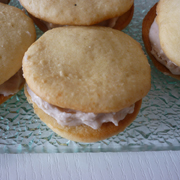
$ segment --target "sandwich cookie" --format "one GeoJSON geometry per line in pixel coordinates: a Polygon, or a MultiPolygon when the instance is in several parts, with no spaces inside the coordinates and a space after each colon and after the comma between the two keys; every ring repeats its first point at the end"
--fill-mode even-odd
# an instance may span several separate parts
{"type": "Polygon", "coordinates": [[[153,6],[146,16],[143,21],[142,31],[142,35],[145,46],[147,52],[157,69],[165,74],[173,77],[177,79],[180,79],[180,52],[178,47],[180,46],[180,35],[179,31],[180,27],[180,1],[178,0],[174,0],[170,1],[166,0],[160,0],[158,3],[153,6]]]}
{"type": "Polygon", "coordinates": [[[133,16],[134,10],[134,0],[114,0],[110,1],[104,0],[90,0],[86,1],[80,0],[76,1],[72,0],[61,0],[63,1],[55,0],[54,1],[48,0],[41,1],[39,0],[19,0],[21,4],[28,12],[31,17],[41,30],[45,32],[50,29],[61,26],[70,25],[83,25],[87,26],[94,25],[111,27],[115,29],[121,30],[127,26],[130,22],[133,16]]]}
{"type": "Polygon", "coordinates": [[[68,139],[80,142],[94,142],[105,139],[117,134],[125,129],[136,117],[140,109],[142,98],[147,94],[150,89],[150,68],[147,59],[142,50],[140,44],[129,36],[120,31],[111,28],[92,26],[90,27],[76,26],[63,27],[55,28],[44,33],[27,51],[23,59],[23,70],[27,85],[25,88],[25,93],[29,102],[33,104],[35,112],[40,118],[44,122],[56,133],[68,139]]]}
{"type": "Polygon", "coordinates": [[[0,64],[1,62],[0,71],[0,104],[7,100],[9,98],[16,93],[22,88],[24,83],[24,79],[22,76],[22,60],[25,52],[31,44],[35,41],[36,37],[36,34],[34,24],[32,20],[23,12],[19,9],[11,6],[0,3],[0,35],[1,33],[0,40],[0,64]]]}

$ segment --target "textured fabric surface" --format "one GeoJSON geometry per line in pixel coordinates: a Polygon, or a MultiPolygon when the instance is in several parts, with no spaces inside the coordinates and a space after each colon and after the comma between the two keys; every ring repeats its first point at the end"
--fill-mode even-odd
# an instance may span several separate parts
{"type": "Polygon", "coordinates": [[[146,152],[112,153],[94,153],[60,154],[24,154],[18,155],[8,154],[0,155],[0,179],[7,180],[31,180],[31,179],[35,180],[44,179],[42,180],[57,179],[63,179],[72,180],[76,179],[97,180],[103,179],[104,180],[117,180],[115,179],[127,180],[131,179],[136,180],[157,180],[180,180],[179,166],[180,167],[180,151],[164,151],[159,152],[146,152]]]}

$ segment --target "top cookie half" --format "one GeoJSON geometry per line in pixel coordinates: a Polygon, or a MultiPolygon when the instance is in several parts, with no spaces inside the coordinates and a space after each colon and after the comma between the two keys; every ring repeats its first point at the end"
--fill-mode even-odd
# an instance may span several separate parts
{"type": "Polygon", "coordinates": [[[156,21],[158,25],[159,29],[159,31],[160,43],[163,50],[167,57],[178,66],[180,66],[180,48],[179,50],[180,44],[180,0],[160,0],[157,7],[157,16],[156,21]]]}
{"type": "Polygon", "coordinates": [[[0,65],[0,84],[4,83],[7,80],[11,77],[21,68],[22,64],[22,59],[26,50],[27,50],[30,45],[34,42],[36,38],[36,34],[34,24],[32,20],[21,10],[17,8],[7,5],[0,3],[0,65]]]}
{"type": "Polygon", "coordinates": [[[112,1],[106,0],[52,0],[20,0],[20,2],[24,8],[26,8],[29,13],[38,18],[51,23],[63,25],[91,25],[96,24],[102,21],[119,16],[120,16],[129,10],[133,4],[134,0],[110,0],[112,1]]]}
{"type": "Polygon", "coordinates": [[[100,27],[69,27],[56,28],[47,32],[30,47],[23,58],[23,65],[24,75],[27,83],[33,92],[46,101],[54,105],[64,108],[79,110],[84,112],[105,113],[118,111],[131,105],[145,96],[148,92],[150,88],[150,68],[147,59],[142,50],[140,44],[130,37],[122,32],[110,28],[100,27]]]}

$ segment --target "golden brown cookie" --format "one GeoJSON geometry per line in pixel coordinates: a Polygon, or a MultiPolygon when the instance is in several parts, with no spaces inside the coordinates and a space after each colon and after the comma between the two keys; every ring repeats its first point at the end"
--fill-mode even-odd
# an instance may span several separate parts
{"type": "Polygon", "coordinates": [[[125,13],[119,17],[114,27],[113,26],[114,29],[121,30],[125,28],[131,21],[133,17],[134,11],[134,3],[131,8],[125,13]]]}
{"type": "MultiPolygon", "coordinates": [[[[45,32],[47,29],[47,23],[54,24],[53,27],[60,25],[91,25],[100,24],[102,27],[102,22],[118,17],[119,17],[118,21],[113,22],[114,25],[115,22],[115,29],[122,29],[129,24],[132,18],[134,10],[134,0],[127,0],[129,1],[121,0],[111,0],[113,1],[102,0],[98,1],[94,0],[82,1],[84,0],[74,1],[70,0],[66,1],[62,1],[54,0],[56,1],[47,0],[43,1],[35,0],[19,0],[22,5],[28,12],[33,19],[36,24],[45,32]]],[[[107,25],[107,21],[104,26],[109,26],[112,22],[107,25]]]]}
{"type": "Polygon", "coordinates": [[[141,105],[141,100],[148,92],[151,85],[150,68],[147,59],[142,50],[140,44],[129,36],[120,31],[109,28],[93,26],[89,27],[84,26],[69,26],[52,29],[46,32],[28,49],[23,59],[23,66],[24,76],[28,85],[28,89],[25,89],[25,93],[29,102],[33,104],[35,111],[42,121],[43,121],[53,130],[63,137],[76,141],[83,142],[93,142],[107,138],[116,134],[123,130],[134,120],[138,113],[141,105]],[[108,113],[112,114],[114,120],[119,117],[116,116],[118,112],[132,106],[135,104],[134,111],[125,113],[124,120],[120,121],[116,124],[110,119],[102,122],[101,126],[94,127],[83,121],[91,122],[98,124],[99,118],[103,115],[107,116],[108,113]],[[74,121],[81,119],[83,123],[69,124],[70,121],[74,123],[74,121]],[[92,119],[95,115],[98,117],[95,121],[92,119]],[[62,121],[66,121],[66,123],[62,125],[62,121]],[[75,118],[74,114],[78,114],[75,118]]]}
{"type": "MultiPolygon", "coordinates": [[[[159,71],[163,72],[163,73],[179,80],[180,80],[180,75],[175,75],[170,72],[168,68],[167,68],[162,64],[158,61],[156,59],[152,54],[151,51],[152,50],[151,43],[149,37],[149,31],[152,24],[156,16],[157,7],[158,3],[156,3],[150,10],[145,17],[143,21],[142,28],[142,36],[146,50],[153,63],[159,71]]],[[[163,52],[164,51],[166,55],[167,53],[167,49],[166,52],[163,45],[164,43],[160,45],[162,45],[163,52]]],[[[161,15],[161,13],[159,12],[157,13],[161,15]]],[[[160,42],[162,39],[160,36],[160,42]]],[[[157,24],[158,22],[160,20],[157,20],[157,24]]],[[[163,28],[165,25],[162,25],[163,28]]],[[[165,23],[166,24],[167,26],[167,23],[165,23]]],[[[169,43],[168,41],[167,44],[169,43]]],[[[168,2],[170,2],[169,0],[168,2]]],[[[174,32],[173,30],[172,32],[174,32]]],[[[161,36],[161,32],[160,35],[161,36]]],[[[177,54],[176,52],[175,54],[177,54]]],[[[167,19],[167,16],[166,17],[167,19]]],[[[159,26],[160,28],[160,25],[159,26]]],[[[172,36],[171,37],[172,39],[172,36]]],[[[178,39],[178,36],[177,37],[178,39]]],[[[176,48],[175,49],[176,51],[176,48]]]]}
{"type": "Polygon", "coordinates": [[[178,0],[170,0],[172,1],[166,0],[160,0],[157,6],[157,20],[156,20],[159,27],[159,33],[161,46],[164,52],[168,58],[178,66],[180,66],[180,49],[179,51],[180,43],[180,35],[179,31],[180,27],[180,1],[178,0]]]}
{"type": "Polygon", "coordinates": [[[25,86],[25,94],[27,98],[28,102],[32,104],[35,112],[44,123],[55,132],[59,135],[67,139],[79,142],[95,142],[108,138],[117,134],[125,130],[125,128],[131,124],[134,120],[138,114],[141,106],[142,100],[139,100],[139,101],[135,103],[135,108],[133,113],[126,116],[124,120],[121,120],[117,126],[110,122],[109,123],[105,123],[98,129],[93,129],[90,127],[86,125],[74,126],[68,127],[70,126],[62,126],[59,124],[57,122],[54,118],[48,115],[34,103],[31,100],[31,98],[28,93],[25,86]]]}
{"type": "Polygon", "coordinates": [[[23,64],[24,76],[31,90],[46,101],[54,105],[64,108],[68,108],[78,110],[85,112],[104,113],[115,112],[128,106],[141,99],[146,95],[150,88],[150,68],[146,57],[143,52],[139,43],[124,33],[110,28],[98,27],[61,27],[48,31],[28,49],[24,57],[23,64]]]}
{"type": "MultiPolygon", "coordinates": [[[[4,83],[14,75],[21,69],[22,63],[22,59],[24,55],[24,53],[28,48],[35,40],[36,38],[36,34],[34,24],[32,20],[23,12],[19,9],[11,6],[0,3],[0,35],[1,33],[0,42],[0,64],[1,62],[0,71],[0,86],[4,83]]],[[[8,98],[7,97],[3,97],[3,95],[1,95],[1,102],[8,98]]]]}
{"type": "MultiPolygon", "coordinates": [[[[127,12],[120,16],[119,17],[115,24],[113,28],[119,30],[121,30],[125,28],[131,21],[133,17],[134,11],[134,3],[132,6],[127,12]]],[[[49,29],[45,22],[41,20],[40,19],[35,17],[29,13],[28,13],[31,18],[32,18],[35,23],[40,29],[41,30],[44,32],[45,32],[49,29]]]]}

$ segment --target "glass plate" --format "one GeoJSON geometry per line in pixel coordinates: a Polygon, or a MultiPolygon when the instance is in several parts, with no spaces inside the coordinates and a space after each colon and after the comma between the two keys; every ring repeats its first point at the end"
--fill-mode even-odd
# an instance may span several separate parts
{"type": "MultiPolygon", "coordinates": [[[[146,97],[144,98],[140,112],[136,120],[123,132],[106,140],[93,143],[77,143],[63,138],[59,136],[46,126],[34,113],[31,105],[26,100],[23,90],[22,90],[17,94],[0,106],[0,153],[44,153],[67,152],[100,152],[137,151],[160,150],[180,150],[180,82],[170,77],[163,74],[157,70],[149,60],[152,70],[152,86],[150,91],[146,97]]],[[[133,19],[129,25],[124,31],[125,32],[141,43],[141,44],[145,52],[141,34],[142,20],[148,11],[158,0],[135,0],[135,10],[133,19]]],[[[10,4],[20,8],[22,8],[18,1],[12,0],[10,4]]],[[[38,37],[42,35],[42,32],[36,27],[38,37]]]]}

